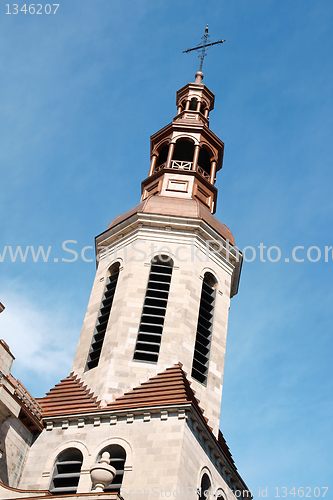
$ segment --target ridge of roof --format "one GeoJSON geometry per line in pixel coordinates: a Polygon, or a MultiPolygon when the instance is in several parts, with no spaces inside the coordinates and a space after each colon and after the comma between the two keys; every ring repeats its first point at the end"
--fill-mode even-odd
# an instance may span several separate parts
{"type": "Polygon", "coordinates": [[[228,459],[235,468],[237,470],[232,456],[230,450],[228,446],[221,430],[219,428],[219,431],[217,441],[220,447],[228,459]]]}

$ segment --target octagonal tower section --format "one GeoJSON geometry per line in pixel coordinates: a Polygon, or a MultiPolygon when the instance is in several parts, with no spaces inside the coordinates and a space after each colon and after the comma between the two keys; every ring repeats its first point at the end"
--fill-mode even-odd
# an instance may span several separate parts
{"type": "Polygon", "coordinates": [[[224,143],[209,129],[209,114],[214,106],[214,94],[200,81],[186,85],[177,92],[177,113],[172,122],[151,137],[151,160],[148,177],[142,182],[142,198],[138,205],[114,219],[107,229],[96,238],[97,271],[72,369],[105,404],[160,372],[180,362],[189,380],[216,436],[218,435],[230,298],[237,293],[242,259],[229,229],[215,218],[217,191],[215,184],[216,172],[222,168],[224,143]]]}

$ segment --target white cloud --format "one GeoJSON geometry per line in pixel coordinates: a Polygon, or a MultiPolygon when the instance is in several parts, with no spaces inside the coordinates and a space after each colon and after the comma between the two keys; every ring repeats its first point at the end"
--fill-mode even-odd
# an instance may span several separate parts
{"type": "Polygon", "coordinates": [[[42,396],[54,383],[67,376],[70,372],[77,340],[78,332],[69,313],[59,308],[57,303],[51,300],[48,308],[38,300],[32,291],[28,297],[26,292],[2,287],[1,298],[6,308],[0,317],[0,335],[9,346],[11,351],[16,358],[12,370],[15,377],[20,379],[23,384],[36,396],[42,396]]]}

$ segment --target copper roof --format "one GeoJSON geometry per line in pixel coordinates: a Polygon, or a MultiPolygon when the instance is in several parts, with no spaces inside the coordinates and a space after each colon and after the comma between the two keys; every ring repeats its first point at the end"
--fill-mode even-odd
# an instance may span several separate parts
{"type": "Polygon", "coordinates": [[[99,405],[92,393],[77,376],[72,373],[64,379],[48,392],[45,397],[36,399],[42,408],[44,418],[51,416],[71,414],[86,412],[87,413],[99,410],[99,405]]]}
{"type": "Polygon", "coordinates": [[[181,217],[188,218],[195,218],[203,220],[221,235],[224,239],[229,240],[230,244],[234,246],[235,244],[234,238],[229,228],[215,217],[196,199],[175,198],[159,195],[150,195],[147,199],[123,214],[115,218],[108,227],[108,230],[116,226],[136,213],[142,213],[181,217]]]}

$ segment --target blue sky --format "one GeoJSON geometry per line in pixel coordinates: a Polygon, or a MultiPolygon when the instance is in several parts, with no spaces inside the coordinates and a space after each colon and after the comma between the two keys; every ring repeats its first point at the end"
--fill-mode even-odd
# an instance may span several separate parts
{"type": "Polygon", "coordinates": [[[208,22],[212,39],[226,38],[228,42],[211,50],[204,64],[205,83],[216,95],[215,109],[211,114],[210,127],[225,143],[224,165],[216,183],[219,190],[217,217],[231,228],[239,247],[278,246],[283,254],[279,262],[261,262],[260,258],[244,263],[239,292],[231,303],[222,407],[221,427],[242,476],[256,497],[267,486],[268,499],[283,494],[281,487],[311,488],[331,486],[325,498],[332,498],[332,323],[332,253],[325,263],[324,246],[333,246],[332,99],[332,28],[333,4],[327,0],[262,0],[156,1],[72,0],[61,3],[56,15],[6,14],[5,2],[0,7],[0,214],[0,256],[6,246],[51,246],[52,261],[34,263],[30,255],[25,263],[11,262],[7,254],[0,265],[0,300],[7,306],[0,318],[0,332],[16,356],[13,372],[37,397],[42,395],[70,370],[95,272],[94,262],[61,262],[63,240],[76,240],[75,250],[94,244],[94,237],[105,229],[113,218],[139,202],[141,181],[149,170],[149,136],[171,121],[176,112],[175,92],[192,79],[200,61],[195,54],[182,54],[183,50],[198,43],[208,22]],[[307,249],[313,246],[321,249],[322,257],[317,263],[306,259],[307,249]],[[304,262],[291,261],[292,248],[303,245],[297,254],[304,262]]]}

